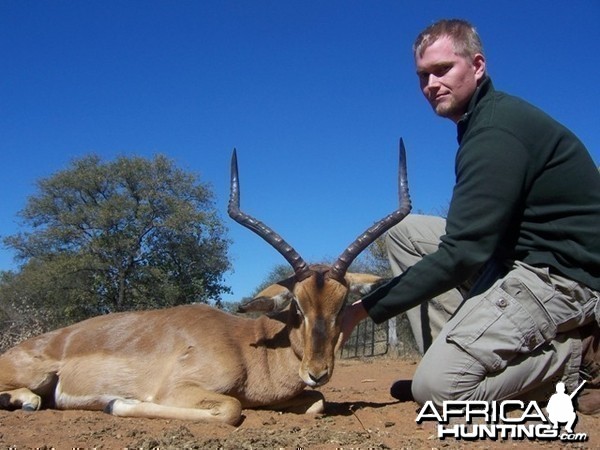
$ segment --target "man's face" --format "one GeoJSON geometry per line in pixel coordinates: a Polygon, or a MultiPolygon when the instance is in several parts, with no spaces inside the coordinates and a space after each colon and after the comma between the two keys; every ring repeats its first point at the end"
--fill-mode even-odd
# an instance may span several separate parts
{"type": "Polygon", "coordinates": [[[456,123],[466,111],[470,100],[485,72],[485,60],[483,55],[478,54],[472,59],[456,54],[451,39],[447,37],[441,37],[426,48],[422,55],[415,54],[416,67],[421,90],[438,115],[450,119],[456,123]]]}

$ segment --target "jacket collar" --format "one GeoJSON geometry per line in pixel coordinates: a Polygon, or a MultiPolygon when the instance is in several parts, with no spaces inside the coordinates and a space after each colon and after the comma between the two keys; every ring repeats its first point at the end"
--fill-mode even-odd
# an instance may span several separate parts
{"type": "Polygon", "coordinates": [[[460,119],[457,124],[457,138],[459,145],[467,129],[473,112],[476,106],[482,98],[484,98],[489,92],[493,92],[494,88],[490,77],[486,75],[485,77],[474,93],[469,103],[467,111],[460,119]]]}

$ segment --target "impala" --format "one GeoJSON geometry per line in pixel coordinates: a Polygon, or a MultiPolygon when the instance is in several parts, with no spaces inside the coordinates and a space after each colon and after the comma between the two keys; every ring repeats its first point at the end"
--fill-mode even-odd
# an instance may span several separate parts
{"type": "Polygon", "coordinates": [[[328,382],[333,372],[336,347],[340,333],[341,314],[350,290],[365,294],[382,280],[372,275],[346,273],[350,264],[371,242],[406,216],[410,210],[403,142],[400,140],[399,209],[373,225],[356,239],[332,265],[308,265],[295,250],[265,224],[240,211],[237,157],[234,149],[231,165],[231,187],[228,213],[236,221],[256,233],[276,249],[292,266],[294,275],[263,290],[241,309],[271,311],[255,319],[237,316],[200,304],[180,306],[169,309],[116,313],[95,317],[24,341],[0,356],[0,408],[34,410],[42,408],[102,410],[118,416],[213,421],[239,424],[243,408],[264,407],[310,413],[323,412],[324,402],[322,394],[304,387],[318,387],[328,382]]]}

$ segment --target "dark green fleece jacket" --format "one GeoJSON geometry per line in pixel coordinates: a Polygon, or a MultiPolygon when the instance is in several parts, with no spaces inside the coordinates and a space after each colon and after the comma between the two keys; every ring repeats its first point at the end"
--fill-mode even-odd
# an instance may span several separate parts
{"type": "Polygon", "coordinates": [[[574,134],[540,110],[520,99],[495,90],[488,77],[478,89],[471,101],[467,113],[457,124],[459,145],[455,165],[456,181],[446,223],[446,235],[442,237],[438,251],[425,257],[405,272],[362,299],[363,304],[374,321],[380,323],[446,291],[473,277],[489,259],[496,258],[505,261],[519,260],[531,265],[545,267],[600,291],[600,174],[587,150],[574,134]]]}

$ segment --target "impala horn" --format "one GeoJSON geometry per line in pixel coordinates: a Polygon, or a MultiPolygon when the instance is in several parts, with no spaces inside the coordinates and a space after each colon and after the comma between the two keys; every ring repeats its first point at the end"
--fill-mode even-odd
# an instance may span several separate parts
{"type": "Polygon", "coordinates": [[[342,281],[349,267],[356,257],[369,245],[385,232],[405,218],[410,212],[412,207],[408,187],[406,163],[406,153],[403,141],[401,137],[399,144],[399,172],[398,176],[399,204],[399,209],[385,217],[373,225],[355,239],[339,257],[336,262],[332,265],[330,272],[330,277],[339,281],[342,281]]]}
{"type": "Polygon", "coordinates": [[[234,148],[231,161],[231,172],[230,195],[228,209],[228,213],[231,218],[237,222],[255,233],[266,241],[281,254],[292,267],[299,282],[309,276],[311,272],[307,264],[297,252],[280,236],[269,227],[260,221],[240,211],[240,194],[238,170],[237,157],[236,151],[234,148]]]}
{"type": "MultiPolygon", "coordinates": [[[[399,209],[377,222],[356,238],[338,258],[336,262],[331,266],[329,277],[342,282],[351,263],[364,249],[390,228],[398,223],[408,215],[411,209],[411,203],[408,188],[404,141],[400,138],[399,151],[399,209]]],[[[284,239],[263,223],[245,213],[240,211],[240,195],[237,154],[234,148],[231,161],[231,172],[230,195],[228,213],[231,218],[252,231],[265,240],[283,256],[293,268],[297,280],[300,281],[308,277],[312,272],[309,267],[299,254],[284,239]]]]}

